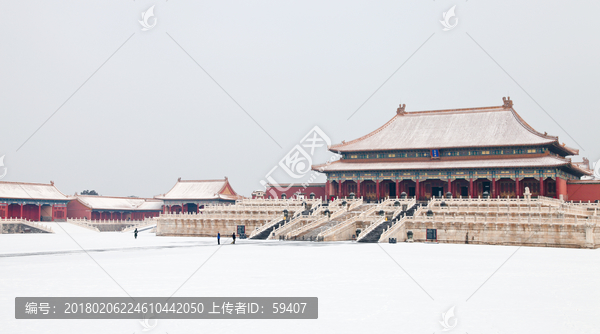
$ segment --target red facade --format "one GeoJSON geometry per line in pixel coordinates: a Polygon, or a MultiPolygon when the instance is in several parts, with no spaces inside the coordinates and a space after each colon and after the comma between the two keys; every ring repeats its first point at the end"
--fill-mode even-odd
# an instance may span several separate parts
{"type": "Polygon", "coordinates": [[[589,201],[594,202],[600,200],[600,180],[590,181],[580,181],[570,181],[566,186],[568,190],[568,201],[581,201],[585,202],[589,201]]]}
{"type": "Polygon", "coordinates": [[[300,184],[288,184],[273,186],[275,185],[268,185],[265,192],[265,198],[285,198],[297,198],[300,194],[305,198],[310,198],[312,194],[316,198],[326,199],[326,194],[325,190],[326,188],[326,184],[322,183],[309,184],[309,185],[305,187],[300,184]]]}

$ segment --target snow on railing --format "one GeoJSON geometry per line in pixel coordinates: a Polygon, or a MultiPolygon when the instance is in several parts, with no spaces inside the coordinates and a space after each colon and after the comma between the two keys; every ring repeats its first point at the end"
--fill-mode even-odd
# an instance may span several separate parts
{"type": "Polygon", "coordinates": [[[530,213],[526,214],[522,213],[504,214],[500,213],[495,215],[479,215],[475,214],[471,215],[444,215],[422,216],[410,219],[406,222],[423,223],[447,223],[451,224],[458,223],[474,223],[497,224],[530,224],[559,225],[570,224],[576,225],[597,224],[600,222],[600,217],[593,216],[585,218],[580,218],[576,216],[570,217],[563,216],[559,217],[551,214],[547,215],[540,214],[536,215],[530,213]]]}
{"type": "Polygon", "coordinates": [[[280,215],[267,223],[256,229],[251,233],[250,238],[251,238],[263,232],[274,225],[278,223],[284,219],[284,215],[280,215]]]}
{"type": "Polygon", "coordinates": [[[124,228],[121,232],[126,233],[124,232],[129,232],[134,230],[137,228],[141,228],[157,224],[157,219],[148,218],[143,221],[139,222],[138,222],[131,226],[124,228]]]}
{"type": "Polygon", "coordinates": [[[363,198],[361,197],[353,201],[353,203],[348,207],[348,211],[351,211],[356,208],[363,204],[363,198]]]}
{"type": "Polygon", "coordinates": [[[363,231],[361,231],[361,232],[356,241],[358,241],[357,242],[361,240],[365,237],[372,231],[379,226],[387,221],[385,216],[382,216],[381,218],[372,223],[363,231]]]}
{"type": "Polygon", "coordinates": [[[318,237],[328,237],[332,235],[354,223],[361,217],[358,216],[353,216],[334,226],[328,229],[323,231],[318,234],[318,237]]]}
{"type": "Polygon", "coordinates": [[[90,221],[83,219],[67,219],[67,222],[84,228],[92,230],[96,232],[100,232],[100,230],[96,227],[91,224],[90,225],[90,221]]]}
{"type": "MultiPolygon", "coordinates": [[[[378,242],[387,242],[391,237],[395,236],[404,225],[406,221],[414,219],[411,217],[404,216],[406,217],[403,217],[399,220],[393,223],[390,227],[383,231],[378,242]]],[[[398,236],[395,237],[398,238],[398,236]]]]}
{"type": "Polygon", "coordinates": [[[407,211],[409,209],[416,204],[416,198],[415,200],[414,198],[409,200],[406,202],[400,202],[400,206],[394,211],[392,215],[392,219],[396,217],[403,211],[404,211],[404,207],[405,207],[407,211]]]}
{"type": "Polygon", "coordinates": [[[0,235],[2,232],[1,224],[21,224],[25,225],[44,231],[48,233],[54,233],[53,229],[49,226],[35,222],[32,221],[24,218],[0,218],[0,235]]]}
{"type": "Polygon", "coordinates": [[[211,213],[199,214],[191,213],[193,214],[186,213],[182,214],[180,213],[175,213],[165,214],[161,215],[161,218],[166,219],[224,219],[240,219],[263,220],[265,219],[270,220],[275,216],[282,213],[278,213],[268,214],[263,213],[261,214],[256,214],[252,213],[248,214],[238,213],[237,214],[231,213],[211,213]]]}
{"type": "Polygon", "coordinates": [[[310,216],[298,216],[276,229],[272,231],[268,239],[272,239],[276,236],[283,235],[292,230],[298,227],[302,221],[312,221],[317,218],[316,217],[310,216]]]}

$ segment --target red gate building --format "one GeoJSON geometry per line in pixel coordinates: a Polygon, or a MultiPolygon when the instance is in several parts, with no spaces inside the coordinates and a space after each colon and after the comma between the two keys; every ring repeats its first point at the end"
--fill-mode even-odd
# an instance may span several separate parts
{"type": "Polygon", "coordinates": [[[67,205],[69,198],[63,194],[55,187],[53,181],[48,184],[16,182],[0,182],[0,219],[14,218],[25,219],[32,221],[65,221],[67,217],[67,205]]]}

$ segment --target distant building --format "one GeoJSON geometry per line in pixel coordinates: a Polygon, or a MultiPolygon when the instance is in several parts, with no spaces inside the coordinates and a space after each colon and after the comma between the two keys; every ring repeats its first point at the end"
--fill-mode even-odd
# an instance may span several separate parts
{"type": "Polygon", "coordinates": [[[265,198],[265,191],[261,190],[255,190],[257,191],[253,191],[251,195],[252,199],[260,199],[265,198]]]}
{"type": "Polygon", "coordinates": [[[347,196],[352,193],[370,200],[399,196],[402,192],[421,201],[450,193],[455,197],[477,197],[486,194],[493,197],[523,197],[526,186],[533,195],[568,199],[567,182],[579,180],[583,175],[590,175],[591,171],[571,162],[567,156],[577,155],[579,151],[559,142],[558,137],[538,132],[525,122],[513,108],[513,102],[508,98],[503,98],[504,104],[500,106],[475,108],[410,112],[405,112],[405,104],[399,107],[395,116],[380,128],[360,138],[328,147],[331,152],[341,152],[341,160],[328,164],[313,166],[313,170],[323,171],[327,176],[325,191],[327,196],[347,196]]]}
{"type": "Polygon", "coordinates": [[[55,187],[53,181],[49,184],[14,182],[0,182],[0,218],[17,218],[26,219],[32,221],[65,221],[67,216],[67,205],[69,198],[62,193],[55,187]]]}
{"type": "Polygon", "coordinates": [[[68,218],[75,218],[93,220],[144,220],[145,218],[158,217],[162,211],[163,205],[163,200],[140,198],[81,195],[75,195],[67,206],[67,214],[68,218]]]}
{"type": "Polygon", "coordinates": [[[243,198],[234,191],[227,178],[218,180],[182,180],[179,178],[176,184],[170,191],[163,195],[155,196],[155,198],[164,201],[163,213],[178,213],[183,212],[196,213],[207,204],[226,204],[235,203],[236,200],[243,198]]]}
{"type": "Polygon", "coordinates": [[[311,183],[305,186],[299,183],[298,184],[292,183],[290,184],[279,184],[275,185],[267,184],[266,188],[263,194],[265,198],[277,198],[298,199],[309,198],[313,197],[316,198],[325,199],[325,189],[326,183],[311,183]]]}

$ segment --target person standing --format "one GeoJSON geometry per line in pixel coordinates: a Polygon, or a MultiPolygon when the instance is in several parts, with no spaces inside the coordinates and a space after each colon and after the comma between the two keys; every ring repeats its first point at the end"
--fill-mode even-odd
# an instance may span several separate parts
{"type": "Polygon", "coordinates": [[[218,245],[220,245],[220,232],[218,232],[217,237],[218,245]]]}
{"type": "Polygon", "coordinates": [[[134,238],[137,239],[138,232],[137,228],[135,228],[134,233],[134,238]]]}
{"type": "Polygon", "coordinates": [[[236,236],[234,231],[232,235],[233,241],[232,243],[235,244],[236,236]]]}

